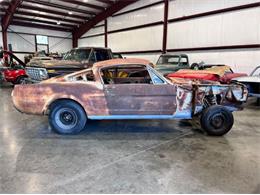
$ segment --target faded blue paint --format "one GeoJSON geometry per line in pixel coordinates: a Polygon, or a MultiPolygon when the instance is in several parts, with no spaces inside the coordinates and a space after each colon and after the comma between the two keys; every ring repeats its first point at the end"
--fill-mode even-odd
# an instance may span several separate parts
{"type": "Polygon", "coordinates": [[[192,117],[191,113],[187,113],[189,112],[185,113],[181,113],[173,115],[118,115],[102,116],[98,116],[92,115],[94,116],[88,116],[89,119],[96,120],[130,120],[147,119],[191,119],[192,117]]]}

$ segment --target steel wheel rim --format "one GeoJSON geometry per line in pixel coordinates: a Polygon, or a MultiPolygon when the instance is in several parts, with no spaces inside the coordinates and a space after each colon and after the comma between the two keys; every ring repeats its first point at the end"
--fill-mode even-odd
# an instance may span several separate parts
{"type": "Polygon", "coordinates": [[[221,113],[217,113],[219,114],[216,114],[210,118],[210,123],[214,129],[221,129],[225,123],[225,121],[226,117],[221,113]]]}
{"type": "Polygon", "coordinates": [[[78,121],[78,119],[77,115],[75,111],[69,108],[60,108],[56,113],[54,117],[57,125],[61,128],[65,130],[67,130],[71,129],[75,127],[78,121]]]}

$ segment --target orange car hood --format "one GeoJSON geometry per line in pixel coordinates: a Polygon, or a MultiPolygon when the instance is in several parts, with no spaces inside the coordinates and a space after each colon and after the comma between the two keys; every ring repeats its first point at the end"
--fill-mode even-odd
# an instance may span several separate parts
{"type": "Polygon", "coordinates": [[[212,74],[219,75],[221,78],[225,73],[225,72],[230,70],[230,67],[228,66],[213,66],[215,67],[208,68],[204,70],[189,70],[185,69],[177,71],[176,73],[185,74],[212,74]]]}

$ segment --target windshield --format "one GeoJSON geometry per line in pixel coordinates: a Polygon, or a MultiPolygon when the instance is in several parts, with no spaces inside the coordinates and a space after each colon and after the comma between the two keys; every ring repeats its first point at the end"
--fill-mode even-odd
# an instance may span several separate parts
{"type": "Polygon", "coordinates": [[[165,64],[178,65],[179,63],[179,56],[161,56],[158,61],[157,64],[160,65],[165,64]]]}
{"type": "Polygon", "coordinates": [[[260,67],[257,67],[252,73],[251,75],[254,76],[260,76],[260,67]]]}
{"type": "Polygon", "coordinates": [[[70,51],[64,55],[63,60],[74,60],[79,61],[88,60],[89,58],[89,54],[90,56],[91,49],[74,49],[70,51]]]}

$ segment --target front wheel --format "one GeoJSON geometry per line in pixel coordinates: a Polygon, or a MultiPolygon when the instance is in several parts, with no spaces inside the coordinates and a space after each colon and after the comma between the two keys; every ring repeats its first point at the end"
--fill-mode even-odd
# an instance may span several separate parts
{"type": "Polygon", "coordinates": [[[87,121],[86,113],[80,105],[72,101],[65,100],[61,100],[51,106],[50,111],[49,118],[49,122],[51,127],[56,133],[63,134],[77,134],[84,129],[85,126],[87,121]]]}
{"type": "Polygon", "coordinates": [[[16,84],[25,84],[25,81],[26,77],[25,76],[21,76],[19,77],[15,80],[16,81],[12,83],[15,85],[16,84]]]}
{"type": "Polygon", "coordinates": [[[233,125],[234,121],[233,114],[228,110],[224,107],[219,105],[215,105],[207,108],[202,112],[200,123],[201,121],[201,127],[205,130],[208,135],[217,136],[221,136],[225,134],[230,131],[233,125]]]}

